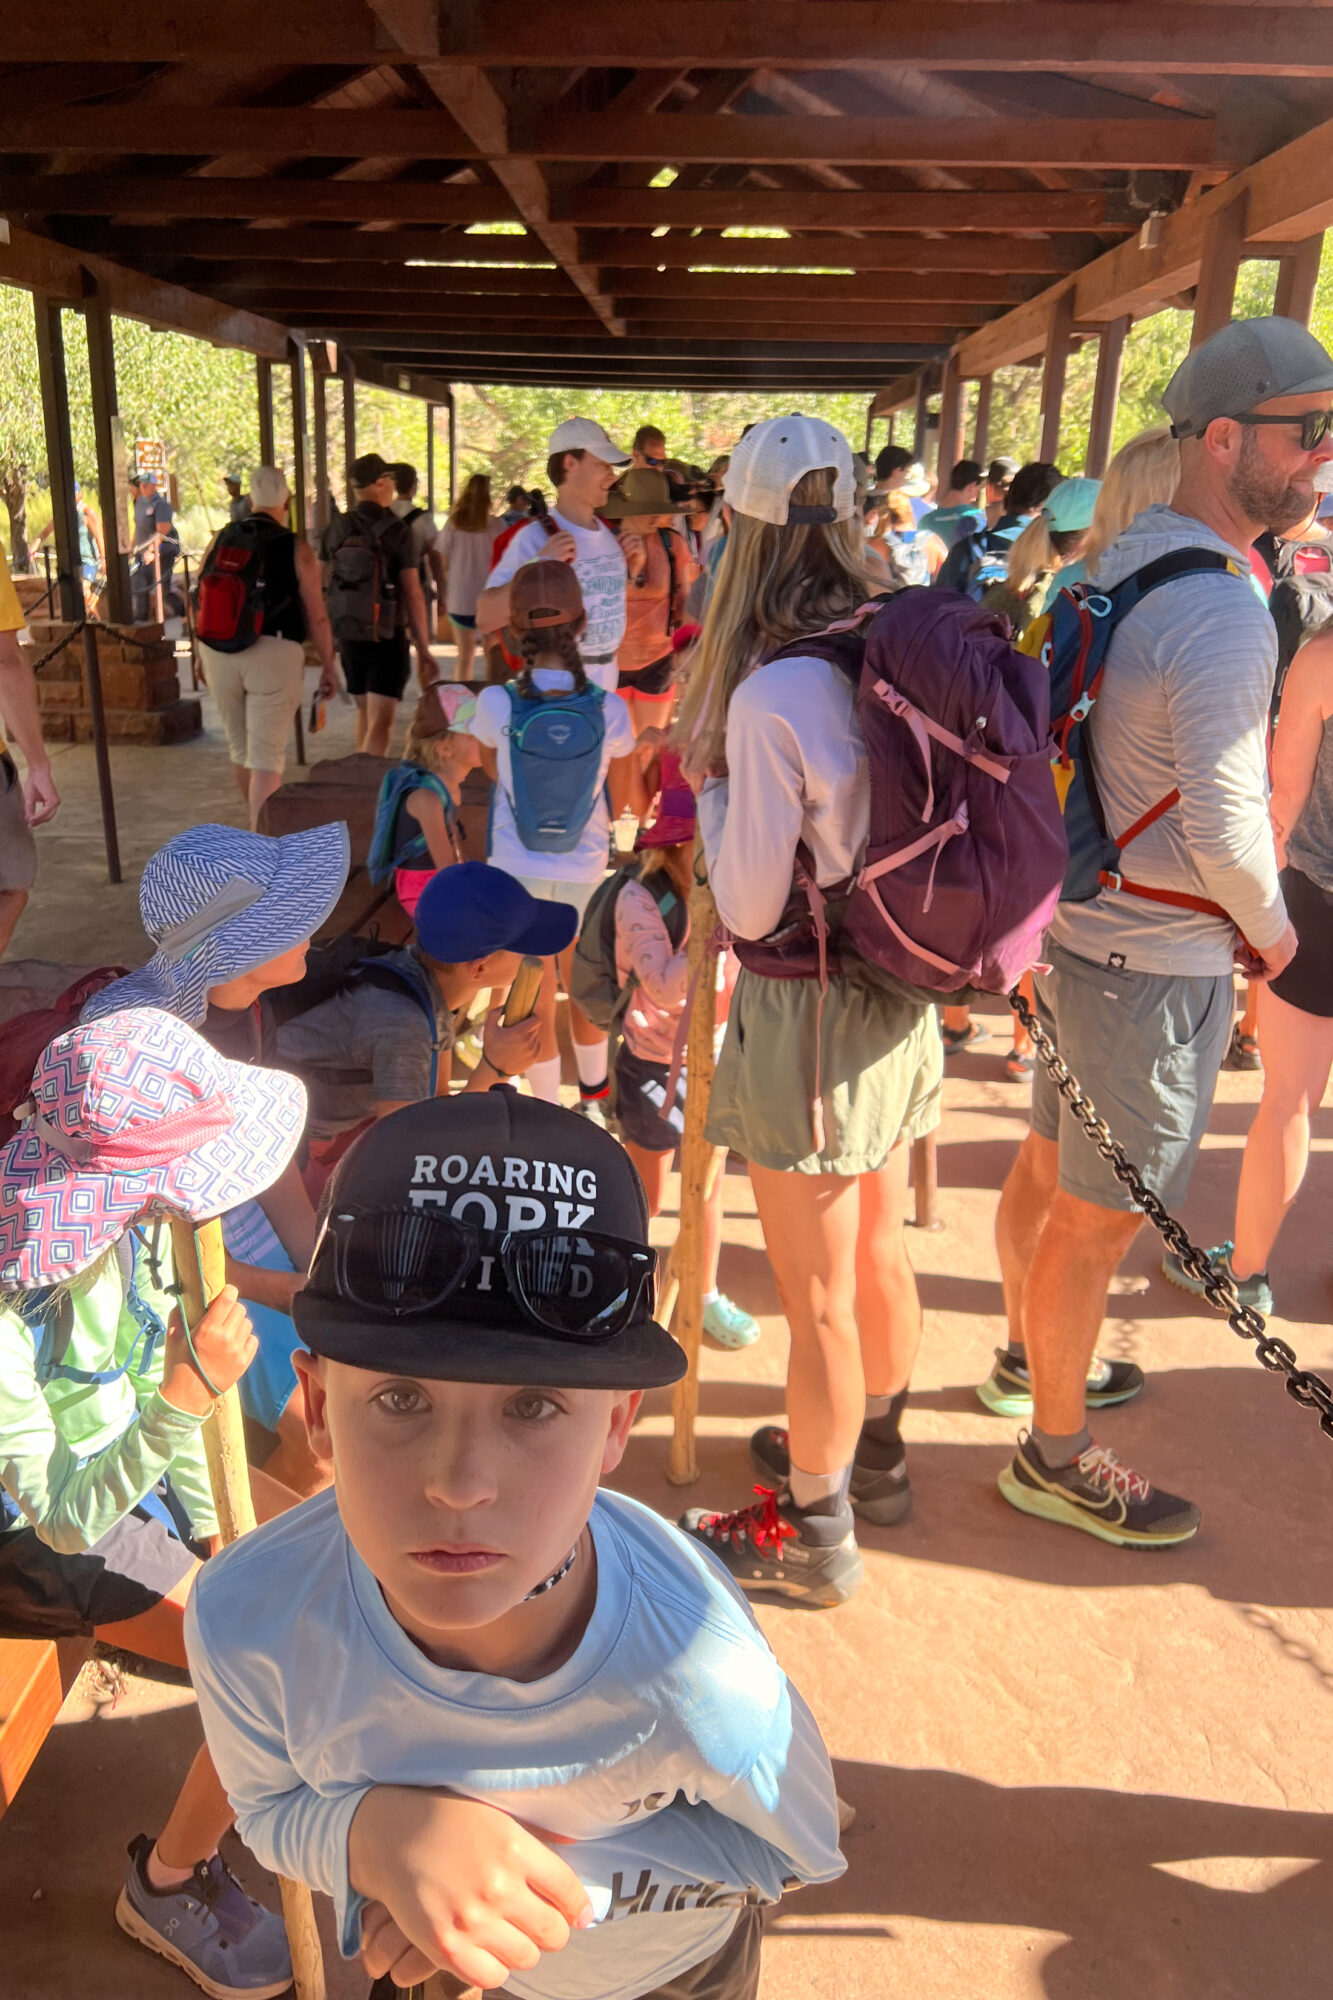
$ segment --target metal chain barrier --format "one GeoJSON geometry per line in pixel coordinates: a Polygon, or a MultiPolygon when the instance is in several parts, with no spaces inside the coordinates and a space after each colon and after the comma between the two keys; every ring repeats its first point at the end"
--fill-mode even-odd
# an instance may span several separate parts
{"type": "Polygon", "coordinates": [[[31,663],[32,673],[37,674],[66,647],[76,640],[86,627],[91,627],[95,633],[113,636],[145,649],[158,642],[144,639],[137,628],[121,626],[85,615],[69,623],[67,632],[31,663]]]}
{"type": "Polygon", "coordinates": [[[1317,1412],[1322,1433],[1333,1440],[1333,1388],[1321,1375],[1301,1367],[1291,1346],[1268,1331],[1265,1317],[1252,1307],[1240,1303],[1234,1285],[1207,1253],[1194,1244],[1184,1229],[1145,1182],[1058,1053],[1055,1046],[1017,986],[1006,997],[1076,1121],[1138,1207],[1142,1209],[1187,1274],[1200,1284],[1209,1303],[1225,1314],[1231,1328],[1239,1337],[1254,1342],[1258,1359],[1266,1369],[1285,1374],[1287,1392],[1296,1402],[1317,1412]]]}

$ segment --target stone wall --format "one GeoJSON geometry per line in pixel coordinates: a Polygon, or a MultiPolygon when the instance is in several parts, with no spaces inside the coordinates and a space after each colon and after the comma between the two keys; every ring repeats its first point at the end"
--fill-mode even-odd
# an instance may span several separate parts
{"type": "MultiPolygon", "coordinates": [[[[198,734],[202,726],[200,703],[195,697],[181,697],[173,642],[164,638],[161,624],[149,623],[124,628],[133,638],[98,632],[97,641],[108,737],[111,742],[170,743],[198,734]]],[[[63,623],[34,618],[30,623],[23,655],[34,662],[63,636],[67,641],[37,676],[38,701],[44,735],[48,741],[87,741],[92,736],[83,683],[84,653],[82,633],[63,623]]]]}

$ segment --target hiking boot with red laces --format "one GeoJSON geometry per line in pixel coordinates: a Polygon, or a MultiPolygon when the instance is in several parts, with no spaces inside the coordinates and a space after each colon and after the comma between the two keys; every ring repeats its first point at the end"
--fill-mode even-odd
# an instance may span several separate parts
{"type": "MultiPolygon", "coordinates": [[[[862,1436],[858,1441],[851,1471],[849,1496],[852,1512],[868,1523],[879,1526],[897,1525],[911,1513],[912,1498],[904,1445],[884,1446],[862,1436]]],[[[751,1458],[760,1473],[785,1485],[790,1473],[789,1435],[785,1428],[765,1424],[753,1433],[750,1440],[751,1458]]]]}
{"type": "Polygon", "coordinates": [[[864,1568],[847,1512],[824,1514],[808,1513],[793,1506],[789,1492],[756,1486],[757,1504],[728,1514],[692,1509],[683,1514],[678,1525],[688,1535],[708,1548],[743,1590],[779,1594],[812,1607],[827,1608],[847,1602],[859,1586],[864,1568]]]}
{"type": "Polygon", "coordinates": [[[1111,1448],[1093,1443],[1073,1463],[1054,1469],[1047,1466],[1030,1435],[1022,1431],[1014,1460],[1000,1472],[998,1482],[1002,1495],[1019,1511],[1077,1528],[1107,1542],[1128,1547],[1170,1547],[1194,1537],[1201,1524],[1200,1510],[1192,1502],[1153,1488],[1149,1481],[1122,1464],[1111,1448]]]}

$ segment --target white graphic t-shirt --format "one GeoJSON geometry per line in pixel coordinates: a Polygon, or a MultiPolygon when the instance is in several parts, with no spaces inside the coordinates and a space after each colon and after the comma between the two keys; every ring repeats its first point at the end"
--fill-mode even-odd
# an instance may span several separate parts
{"type": "MultiPolygon", "coordinates": [[[[601,522],[587,530],[566,519],[556,508],[548,516],[555,526],[573,536],[577,550],[573,566],[581,587],[588,623],[580,647],[590,680],[612,692],[618,687],[618,671],[615,657],[625,632],[627,576],[625,558],[615,534],[601,522]]],[[[508,584],[523,564],[542,559],[549,537],[541,522],[532,522],[511,539],[487,578],[487,589],[508,584]]]]}

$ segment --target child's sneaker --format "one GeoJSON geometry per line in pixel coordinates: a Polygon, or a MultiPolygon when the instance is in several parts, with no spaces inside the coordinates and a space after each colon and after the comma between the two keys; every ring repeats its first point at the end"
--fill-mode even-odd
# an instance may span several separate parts
{"type": "MultiPolygon", "coordinates": [[[[1231,1282],[1242,1305],[1251,1307],[1266,1317],[1274,1314],[1274,1300],[1268,1273],[1257,1273],[1243,1280],[1236,1277],[1230,1262],[1234,1244],[1229,1241],[1207,1251],[1208,1257],[1231,1282]]],[[[1202,1283],[1188,1274],[1176,1253],[1169,1251],[1164,1254],[1161,1267],[1162,1274],[1174,1285],[1196,1297],[1207,1299],[1202,1283]]]]}
{"type": "Polygon", "coordinates": [[[197,1865],[191,1878],[174,1889],[159,1893],[150,1886],[145,1870],[153,1842],[142,1833],[129,1844],[129,1864],[115,1913],[117,1924],[130,1936],[179,1967],[214,2000],[273,2000],[288,1990],[293,1974],[284,1921],[246,1894],[219,1855],[197,1865]]]}
{"type": "Polygon", "coordinates": [[[709,1549],[743,1590],[776,1592],[814,1607],[829,1608],[846,1602],[861,1584],[863,1565],[848,1515],[817,1515],[794,1508],[790,1494],[756,1486],[759,1503],[727,1514],[693,1508],[680,1517],[679,1528],[709,1549]]]}
{"type": "Polygon", "coordinates": [[[738,1350],[754,1344],[760,1337],[760,1327],[758,1321],[723,1294],[717,1292],[704,1306],[702,1325],[703,1336],[713,1345],[722,1350],[738,1350]]]}
{"type": "MultiPolygon", "coordinates": [[[[850,1504],[854,1514],[876,1526],[894,1526],[910,1515],[912,1499],[904,1447],[894,1462],[887,1465],[874,1465],[854,1458],[850,1482],[850,1504]]],[[[762,1475],[785,1485],[790,1473],[789,1433],[783,1428],[766,1424],[750,1436],[751,1458],[762,1475]]],[[[873,1449],[860,1439],[857,1449],[863,1453],[873,1449]]],[[[878,1453],[885,1456],[888,1448],[878,1447],[878,1453]]]]}
{"type": "MultiPolygon", "coordinates": [[[[1026,1364],[1001,1347],[995,1350],[995,1363],[989,1376],[975,1391],[984,1406],[995,1414],[1006,1416],[1030,1416],[1033,1409],[1031,1376],[1026,1364]]],[[[1109,1361],[1094,1355],[1086,1380],[1085,1401],[1088,1409],[1099,1409],[1128,1401],[1139,1394],[1145,1386],[1145,1377],[1138,1365],[1130,1361],[1109,1361]]]]}

